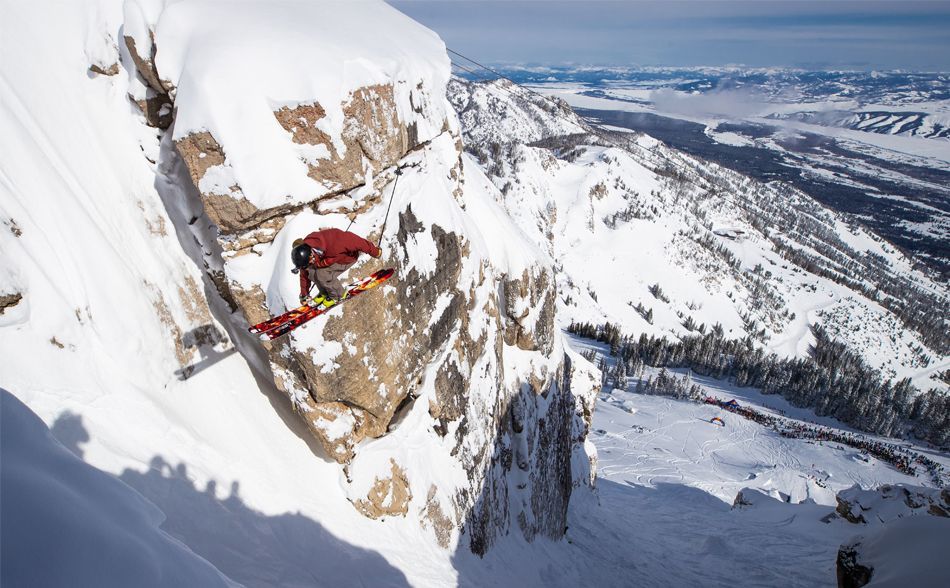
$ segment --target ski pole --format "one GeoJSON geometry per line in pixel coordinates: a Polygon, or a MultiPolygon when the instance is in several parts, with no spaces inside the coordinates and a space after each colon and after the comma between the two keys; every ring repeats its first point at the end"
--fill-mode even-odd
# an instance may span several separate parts
{"type": "Polygon", "coordinates": [[[389,203],[383,225],[378,242],[377,243],[377,247],[379,248],[385,231],[386,225],[388,222],[388,216],[391,208],[399,177],[403,173],[401,168],[397,167],[395,172],[396,176],[396,180],[394,182],[394,186],[390,198],[389,203]]]}

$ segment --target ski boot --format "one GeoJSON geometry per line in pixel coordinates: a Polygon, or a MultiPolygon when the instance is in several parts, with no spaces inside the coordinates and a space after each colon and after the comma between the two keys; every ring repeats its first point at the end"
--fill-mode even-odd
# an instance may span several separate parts
{"type": "Polygon", "coordinates": [[[328,309],[336,305],[344,300],[348,297],[349,292],[344,292],[342,296],[338,299],[331,298],[326,296],[320,296],[322,304],[324,309],[328,309]]]}

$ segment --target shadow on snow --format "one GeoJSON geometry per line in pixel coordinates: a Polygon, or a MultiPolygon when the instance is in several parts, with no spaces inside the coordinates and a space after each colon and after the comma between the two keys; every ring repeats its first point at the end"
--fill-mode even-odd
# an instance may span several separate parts
{"type": "MultiPolygon", "coordinates": [[[[186,463],[172,464],[160,456],[154,456],[146,472],[127,469],[117,477],[160,508],[166,517],[160,528],[181,541],[231,579],[248,587],[283,586],[370,586],[401,587],[409,585],[404,574],[389,563],[377,552],[349,544],[333,535],[320,524],[298,513],[291,513],[269,516],[250,508],[241,499],[239,482],[232,483],[225,498],[218,498],[217,483],[212,480],[201,490],[190,478],[186,463]]],[[[77,457],[83,455],[81,445],[90,439],[83,425],[81,416],[65,411],[56,420],[50,432],[77,457]]],[[[319,487],[300,490],[318,492],[319,487]]]]}

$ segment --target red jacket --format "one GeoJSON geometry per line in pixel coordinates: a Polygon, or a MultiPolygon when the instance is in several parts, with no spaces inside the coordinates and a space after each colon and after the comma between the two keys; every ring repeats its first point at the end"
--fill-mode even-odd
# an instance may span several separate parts
{"type": "MultiPolygon", "coordinates": [[[[335,264],[351,265],[357,261],[360,252],[368,254],[374,257],[381,255],[381,251],[376,245],[353,233],[333,228],[313,232],[304,238],[304,242],[312,248],[324,252],[310,267],[325,268],[335,264]]],[[[309,291],[311,286],[308,271],[304,270],[299,273],[301,290],[301,296],[305,296],[309,291]]]]}

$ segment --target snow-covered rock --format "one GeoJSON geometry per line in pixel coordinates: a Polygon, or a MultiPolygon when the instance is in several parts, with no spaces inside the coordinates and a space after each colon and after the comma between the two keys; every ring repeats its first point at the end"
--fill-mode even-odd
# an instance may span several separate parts
{"type": "Polygon", "coordinates": [[[127,0],[123,14],[131,99],[167,101],[171,113],[158,155],[158,170],[171,200],[178,198],[190,232],[203,251],[202,264],[221,295],[252,324],[297,305],[297,277],[289,272],[292,241],[322,227],[348,228],[382,244],[384,258],[357,264],[347,275],[352,279],[383,267],[395,267],[396,275],[377,291],[314,321],[285,338],[263,344],[273,378],[329,458],[344,465],[345,492],[358,511],[371,518],[414,515],[446,536],[465,528],[478,554],[516,523],[525,536],[561,537],[572,489],[591,483],[590,448],[584,445],[592,387],[571,388],[572,368],[556,327],[554,271],[549,258],[523,235],[498,205],[497,189],[462,151],[458,120],[445,97],[450,65],[439,37],[380,2],[241,2],[224,10],[219,3],[127,0]],[[334,27],[318,26],[332,13],[334,27]],[[396,184],[395,166],[406,170],[396,184]]]}
{"type": "Polygon", "coordinates": [[[857,485],[837,493],[837,515],[852,523],[876,526],[909,516],[928,515],[950,519],[950,489],[946,488],[940,490],[902,484],[884,485],[876,489],[866,490],[857,485]]]}
{"type": "MultiPolygon", "coordinates": [[[[452,577],[452,551],[484,550],[507,533],[561,538],[572,491],[592,486],[591,447],[586,441],[595,381],[576,368],[556,329],[554,272],[549,258],[532,244],[497,205],[497,189],[461,149],[458,121],[445,96],[450,64],[438,37],[381,2],[246,2],[102,0],[91,6],[18,5],[0,34],[4,54],[37,44],[36,59],[2,64],[0,122],[4,130],[0,214],[1,365],[4,384],[51,424],[66,410],[84,417],[90,463],[134,481],[153,479],[139,471],[180,474],[190,489],[202,482],[212,503],[216,481],[229,481],[253,512],[295,512],[330,529],[326,533],[397,559],[432,548],[418,576],[452,577]],[[384,257],[354,266],[350,280],[386,265],[398,271],[386,285],[271,345],[246,336],[247,324],[297,305],[297,278],[289,272],[291,241],[323,226],[348,227],[382,243],[384,257]],[[43,23],[39,44],[21,23],[43,23]],[[405,169],[395,190],[395,165],[405,169]]],[[[274,547],[268,565],[250,570],[235,554],[259,540],[239,537],[225,554],[175,505],[182,535],[228,573],[258,583],[289,556],[274,547]]],[[[326,564],[309,557],[302,578],[326,564]]],[[[174,502],[177,497],[156,493],[152,500],[174,502]]],[[[349,572],[366,580],[374,568],[349,572]]]]}
{"type": "Polygon", "coordinates": [[[173,138],[202,197],[208,215],[224,233],[232,233],[257,227],[262,222],[323,198],[371,182],[371,177],[394,163],[410,149],[446,130],[450,110],[442,97],[448,74],[448,62],[441,39],[385,4],[372,2],[238,2],[225,11],[215,2],[163,2],[156,0],[128,0],[125,5],[125,40],[140,79],[148,89],[173,102],[175,124],[173,138]],[[335,26],[314,28],[331,14],[335,26]]]}

